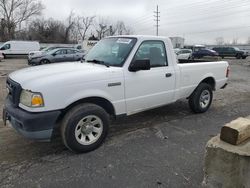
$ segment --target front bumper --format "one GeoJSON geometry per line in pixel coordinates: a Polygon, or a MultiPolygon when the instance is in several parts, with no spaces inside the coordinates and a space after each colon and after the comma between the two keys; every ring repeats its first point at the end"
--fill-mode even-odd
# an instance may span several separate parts
{"type": "Polygon", "coordinates": [[[39,65],[39,64],[41,60],[41,58],[28,58],[28,65],[39,65]]]}
{"type": "Polygon", "coordinates": [[[25,137],[31,139],[36,140],[47,141],[51,140],[52,136],[52,134],[56,126],[56,121],[61,113],[58,109],[58,111],[45,112],[37,113],[31,113],[14,106],[10,101],[9,99],[6,99],[3,114],[4,123],[7,119],[11,123],[12,127],[25,137]]]}

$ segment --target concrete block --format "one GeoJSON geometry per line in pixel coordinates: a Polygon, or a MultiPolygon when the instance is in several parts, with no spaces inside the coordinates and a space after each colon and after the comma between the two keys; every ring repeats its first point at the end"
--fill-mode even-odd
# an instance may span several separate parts
{"type": "Polygon", "coordinates": [[[220,134],[210,140],[207,144],[206,149],[204,173],[204,179],[202,185],[207,188],[250,188],[250,141],[247,141],[237,146],[232,145],[220,140],[220,134]]]}
{"type": "Polygon", "coordinates": [[[250,121],[249,119],[240,117],[240,118],[237,119],[229,123],[222,127],[220,137],[220,139],[228,143],[235,145],[237,145],[245,141],[250,138],[250,121]]]}

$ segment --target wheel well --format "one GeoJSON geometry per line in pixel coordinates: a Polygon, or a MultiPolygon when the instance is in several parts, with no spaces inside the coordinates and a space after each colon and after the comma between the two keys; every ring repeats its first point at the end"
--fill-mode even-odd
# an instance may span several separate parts
{"type": "Polygon", "coordinates": [[[112,116],[115,116],[115,110],[111,102],[106,99],[99,97],[88,97],[90,98],[85,98],[77,101],[73,103],[64,109],[61,114],[57,121],[57,122],[61,120],[67,112],[75,106],[83,103],[90,103],[95,104],[103,108],[106,112],[112,116]]]}
{"type": "Polygon", "coordinates": [[[207,78],[206,78],[199,83],[205,83],[209,84],[212,88],[214,91],[216,89],[215,85],[216,87],[215,82],[215,81],[213,77],[209,77],[207,78]]]}

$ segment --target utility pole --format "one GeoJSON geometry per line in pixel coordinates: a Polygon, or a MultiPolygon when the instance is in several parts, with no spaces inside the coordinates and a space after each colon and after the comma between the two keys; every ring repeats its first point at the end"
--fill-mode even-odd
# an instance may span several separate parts
{"type": "Polygon", "coordinates": [[[159,17],[160,11],[159,13],[158,4],[157,7],[156,11],[154,11],[155,15],[153,16],[157,19],[153,20],[156,21],[156,34],[158,37],[159,31],[159,23],[160,19],[159,21],[160,15],[159,17]]]}

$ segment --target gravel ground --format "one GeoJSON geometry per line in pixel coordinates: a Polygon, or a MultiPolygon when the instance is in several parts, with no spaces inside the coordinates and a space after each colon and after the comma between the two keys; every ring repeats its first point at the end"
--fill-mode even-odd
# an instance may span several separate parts
{"type": "MultiPolygon", "coordinates": [[[[203,177],[203,161],[205,150],[205,146],[208,140],[219,133],[221,127],[226,123],[240,116],[246,116],[250,114],[250,59],[244,60],[227,59],[231,66],[231,74],[228,87],[215,93],[214,101],[210,109],[207,113],[195,115],[190,111],[186,99],[164,107],[142,113],[116,121],[112,123],[111,130],[107,140],[100,148],[90,153],[78,155],[72,153],[63,146],[59,138],[50,143],[40,143],[24,139],[10,127],[3,127],[1,120],[0,123],[0,187],[104,187],[174,187],[200,187],[203,177]]],[[[26,66],[26,60],[22,59],[10,59],[0,63],[0,106],[2,106],[5,94],[5,80],[8,73],[26,66]]]]}

